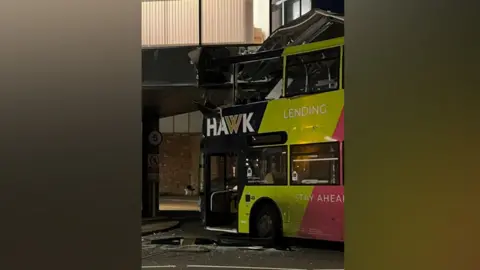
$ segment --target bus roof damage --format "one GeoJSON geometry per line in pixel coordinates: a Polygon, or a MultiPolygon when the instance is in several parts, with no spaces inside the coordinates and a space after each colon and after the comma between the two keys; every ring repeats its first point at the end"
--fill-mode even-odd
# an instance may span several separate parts
{"type": "Polygon", "coordinates": [[[194,50],[189,53],[189,57],[196,68],[198,73],[198,85],[201,87],[214,87],[227,88],[232,86],[233,82],[231,78],[234,71],[233,65],[239,63],[251,63],[243,72],[242,76],[246,80],[255,80],[255,78],[263,76],[263,72],[267,72],[268,68],[264,69],[262,65],[262,59],[268,59],[281,56],[284,49],[289,46],[293,46],[315,42],[344,36],[344,18],[326,11],[314,9],[302,16],[280,27],[269,36],[262,45],[252,51],[250,46],[228,47],[201,47],[194,50]]]}

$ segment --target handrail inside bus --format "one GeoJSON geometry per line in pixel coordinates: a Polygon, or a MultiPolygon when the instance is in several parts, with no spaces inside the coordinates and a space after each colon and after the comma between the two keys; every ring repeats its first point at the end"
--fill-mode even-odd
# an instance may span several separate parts
{"type": "Polygon", "coordinates": [[[213,211],[213,199],[214,195],[220,194],[221,193],[225,193],[234,192],[234,190],[232,189],[227,189],[229,190],[225,190],[212,192],[210,199],[210,211],[214,212],[213,211]]]}

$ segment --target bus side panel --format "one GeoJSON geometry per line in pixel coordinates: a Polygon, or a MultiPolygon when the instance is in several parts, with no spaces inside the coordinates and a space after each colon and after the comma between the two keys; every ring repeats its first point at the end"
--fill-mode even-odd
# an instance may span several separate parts
{"type": "MultiPolygon", "coordinates": [[[[320,239],[336,241],[343,241],[343,186],[303,186],[245,186],[239,205],[239,217],[238,228],[240,233],[249,233],[250,212],[255,202],[262,197],[270,198],[277,204],[282,214],[284,236],[320,239]],[[254,198],[250,202],[246,202],[244,197],[248,194],[254,198]]],[[[289,99],[282,99],[269,102],[262,119],[258,133],[264,133],[276,131],[288,131],[288,145],[326,142],[334,140],[343,141],[343,102],[344,94],[343,90],[289,99]]]]}
{"type": "Polygon", "coordinates": [[[313,187],[311,186],[286,186],[278,188],[277,196],[278,203],[281,207],[286,213],[287,218],[283,220],[283,235],[286,237],[299,237],[298,232],[299,234],[301,222],[308,205],[308,201],[303,198],[308,198],[311,193],[312,195],[313,187]]]}
{"type": "MultiPolygon", "coordinates": [[[[279,202],[280,202],[277,192],[277,187],[273,186],[245,186],[241,197],[239,201],[238,208],[238,233],[249,233],[250,218],[250,214],[253,206],[256,202],[262,198],[267,198],[271,199],[276,202],[280,208],[279,202]],[[249,195],[251,199],[248,203],[246,200],[246,195],[249,195]]],[[[286,212],[281,208],[282,216],[286,212]]]]}
{"type": "Polygon", "coordinates": [[[287,237],[294,237],[335,241],[343,241],[343,221],[344,201],[343,186],[285,186],[283,187],[265,187],[250,193],[263,197],[267,194],[269,198],[273,199],[282,212],[283,230],[283,235],[287,237]]]}
{"type": "Polygon", "coordinates": [[[250,212],[255,202],[262,198],[270,198],[276,203],[282,213],[283,229],[284,236],[291,237],[309,238],[336,241],[343,241],[344,203],[344,195],[342,186],[301,186],[279,187],[257,186],[246,186],[239,204],[239,233],[249,233],[250,216],[250,212]],[[247,194],[254,198],[249,202],[244,201],[247,194]]]}
{"type": "Polygon", "coordinates": [[[344,193],[343,186],[316,186],[308,198],[297,198],[300,200],[307,200],[307,205],[303,213],[303,216],[299,224],[298,237],[319,239],[333,241],[343,241],[344,207],[344,193]]]}
{"type": "Polygon", "coordinates": [[[239,203],[238,228],[239,233],[249,233],[250,220],[252,207],[262,198],[267,198],[273,200],[281,212],[283,231],[283,235],[289,237],[297,237],[300,229],[300,224],[308,205],[308,201],[304,200],[296,200],[295,194],[305,194],[305,196],[312,193],[314,187],[308,186],[300,186],[296,187],[282,186],[245,186],[242,196],[239,203]],[[250,202],[246,202],[245,196],[249,194],[251,198],[250,202]]]}
{"type": "MultiPolygon", "coordinates": [[[[262,119],[258,133],[264,133],[278,131],[287,131],[288,135],[288,139],[287,144],[299,144],[329,142],[336,139],[334,136],[338,138],[340,134],[336,133],[337,127],[339,120],[343,120],[344,94],[343,90],[336,91],[286,99],[281,99],[268,102],[265,112],[262,119]]],[[[343,133],[343,126],[340,132],[343,133]]]]}

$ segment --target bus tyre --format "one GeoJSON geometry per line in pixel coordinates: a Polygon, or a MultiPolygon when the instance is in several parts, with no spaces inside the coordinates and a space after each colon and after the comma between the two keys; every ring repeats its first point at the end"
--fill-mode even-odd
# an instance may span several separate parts
{"type": "Polygon", "coordinates": [[[269,203],[262,206],[256,214],[255,219],[253,226],[253,232],[254,236],[260,238],[264,239],[268,239],[272,244],[276,244],[280,240],[281,234],[281,219],[275,206],[269,203]]]}

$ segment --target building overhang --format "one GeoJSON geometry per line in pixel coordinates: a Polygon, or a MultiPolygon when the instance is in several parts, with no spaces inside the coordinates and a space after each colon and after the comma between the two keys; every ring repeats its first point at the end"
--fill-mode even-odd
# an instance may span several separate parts
{"type": "Polygon", "coordinates": [[[160,117],[166,117],[191,112],[198,110],[198,108],[195,102],[202,103],[207,99],[215,106],[220,106],[228,102],[231,97],[231,91],[224,89],[209,89],[199,88],[195,85],[190,86],[161,86],[160,88],[152,87],[147,87],[142,89],[142,103],[144,111],[148,111],[156,114],[160,117]]]}

